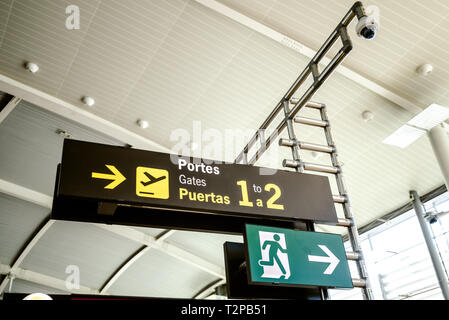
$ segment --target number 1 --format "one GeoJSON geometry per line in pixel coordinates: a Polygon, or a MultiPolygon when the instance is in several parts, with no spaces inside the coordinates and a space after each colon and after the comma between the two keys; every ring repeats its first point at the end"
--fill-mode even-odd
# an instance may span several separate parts
{"type": "Polygon", "coordinates": [[[239,180],[241,181],[237,181],[237,186],[238,184],[241,188],[242,196],[242,200],[238,202],[240,206],[244,206],[253,207],[253,202],[251,202],[248,200],[248,196],[247,183],[245,180],[239,180]]]}

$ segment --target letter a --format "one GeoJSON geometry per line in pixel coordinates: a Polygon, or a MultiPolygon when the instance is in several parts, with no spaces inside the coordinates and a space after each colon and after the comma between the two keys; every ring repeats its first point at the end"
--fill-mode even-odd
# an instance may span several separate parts
{"type": "Polygon", "coordinates": [[[80,289],[80,270],[78,266],[74,265],[68,265],[65,270],[65,273],[68,274],[67,279],[66,277],[65,285],[68,290],[79,289],[80,289]]]}
{"type": "Polygon", "coordinates": [[[66,18],[66,20],[65,25],[68,30],[80,29],[80,10],[78,6],[76,5],[70,5],[66,7],[65,13],[70,15],[66,18]]]}

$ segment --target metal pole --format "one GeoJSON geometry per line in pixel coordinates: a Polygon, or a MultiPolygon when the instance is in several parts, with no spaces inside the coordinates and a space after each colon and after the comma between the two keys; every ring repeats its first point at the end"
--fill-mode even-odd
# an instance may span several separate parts
{"type": "Polygon", "coordinates": [[[423,205],[416,191],[410,191],[410,196],[413,200],[414,209],[421,227],[426,244],[429,252],[442,293],[445,300],[449,300],[449,291],[448,280],[445,273],[438,253],[434,242],[432,238],[429,224],[426,221],[424,217],[425,213],[423,205]]]}
{"type": "MultiPolygon", "coordinates": [[[[292,119],[294,116],[312,96],[319,87],[324,83],[327,78],[342,61],[352,49],[352,45],[347,33],[346,28],[354,18],[361,19],[365,14],[362,3],[358,0],[347,13],[315,55],[293,84],[260,127],[260,129],[267,129],[282,109],[284,101],[292,99],[293,95],[309,76],[312,71],[312,66],[318,64],[339,38],[343,39],[343,46],[330,62],[325,69],[315,80],[314,83],[306,92],[291,111],[288,118],[292,119]]],[[[257,132],[249,141],[237,157],[234,162],[239,163],[247,152],[257,142],[257,132]]],[[[273,140],[273,135],[277,136],[285,127],[287,123],[283,122],[276,128],[276,132],[266,139],[265,149],[267,149],[273,140]]],[[[259,158],[264,151],[258,150],[253,160],[249,160],[249,164],[254,164],[259,158]]]]}
{"type": "Polygon", "coordinates": [[[428,132],[428,136],[430,141],[436,158],[438,162],[445,181],[446,187],[449,191],[449,131],[446,131],[445,124],[441,123],[433,128],[428,132]]]}

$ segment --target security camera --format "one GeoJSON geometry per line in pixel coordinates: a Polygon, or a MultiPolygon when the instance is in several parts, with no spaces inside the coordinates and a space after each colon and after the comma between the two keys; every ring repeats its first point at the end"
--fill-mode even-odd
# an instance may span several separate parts
{"type": "Polygon", "coordinates": [[[356,26],[356,32],[358,36],[364,39],[369,40],[373,39],[375,37],[379,27],[379,25],[374,16],[363,16],[358,22],[356,26]]]}
{"type": "Polygon", "coordinates": [[[370,40],[374,38],[378,32],[380,28],[380,10],[378,6],[372,5],[366,7],[366,11],[363,7],[360,2],[360,8],[356,12],[358,20],[359,20],[356,26],[356,32],[358,36],[366,40],[370,40]]]}

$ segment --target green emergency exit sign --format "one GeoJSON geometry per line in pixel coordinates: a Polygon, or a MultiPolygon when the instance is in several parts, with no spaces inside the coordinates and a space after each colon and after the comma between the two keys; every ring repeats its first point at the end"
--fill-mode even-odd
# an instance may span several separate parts
{"type": "Polygon", "coordinates": [[[259,284],[296,285],[349,288],[353,287],[346,254],[341,236],[336,234],[303,231],[265,226],[246,225],[245,240],[247,251],[248,272],[250,283],[259,284]]]}

